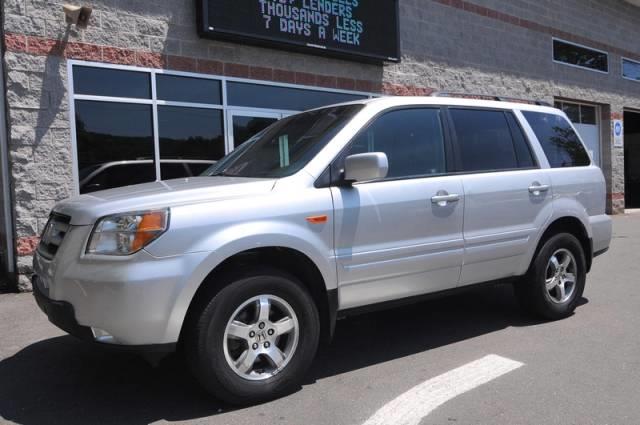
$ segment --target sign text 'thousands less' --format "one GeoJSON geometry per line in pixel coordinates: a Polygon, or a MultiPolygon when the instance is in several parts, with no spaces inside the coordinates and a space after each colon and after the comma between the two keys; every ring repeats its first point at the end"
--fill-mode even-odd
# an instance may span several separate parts
{"type": "Polygon", "coordinates": [[[394,61],[399,60],[398,31],[398,0],[203,0],[199,12],[201,35],[214,38],[231,39],[268,45],[308,50],[313,50],[317,53],[335,54],[348,58],[381,61],[387,60],[394,61]]]}

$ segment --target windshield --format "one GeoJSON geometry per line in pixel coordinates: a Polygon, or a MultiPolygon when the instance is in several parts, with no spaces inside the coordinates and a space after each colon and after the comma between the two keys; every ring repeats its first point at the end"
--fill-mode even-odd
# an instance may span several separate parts
{"type": "Polygon", "coordinates": [[[220,175],[236,177],[275,178],[290,176],[302,169],[351,119],[364,106],[360,104],[352,104],[325,108],[294,115],[276,122],[247,141],[234,151],[206,170],[202,176],[216,176],[220,175]]]}

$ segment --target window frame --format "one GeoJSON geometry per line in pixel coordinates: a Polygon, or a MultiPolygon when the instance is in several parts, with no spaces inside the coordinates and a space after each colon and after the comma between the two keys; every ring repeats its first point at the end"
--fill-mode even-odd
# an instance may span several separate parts
{"type": "Polygon", "coordinates": [[[314,186],[317,188],[345,186],[345,184],[340,175],[333,175],[332,171],[339,163],[344,161],[346,153],[361,134],[365,132],[381,117],[389,113],[404,110],[426,109],[440,111],[445,159],[445,172],[437,174],[426,174],[396,177],[391,177],[363,182],[357,182],[348,184],[353,186],[367,184],[373,184],[393,181],[432,178],[447,176],[452,174],[451,170],[455,165],[454,155],[450,141],[449,127],[445,113],[447,107],[440,105],[411,104],[387,108],[377,113],[366,122],[341,150],[330,163],[326,170],[316,180],[314,186]]]}
{"type": "Polygon", "coordinates": [[[520,121],[515,113],[513,109],[508,109],[487,107],[469,106],[462,106],[450,105],[446,107],[447,116],[450,127],[451,140],[455,157],[456,169],[450,174],[457,175],[466,175],[522,171],[539,170],[541,166],[530,140],[520,121]],[[458,139],[453,119],[450,115],[450,109],[459,109],[483,111],[489,111],[502,112],[505,117],[505,121],[510,133],[516,161],[518,161],[517,153],[513,138],[513,130],[505,114],[511,113],[518,127],[521,132],[527,147],[533,160],[534,165],[529,167],[522,167],[498,169],[487,170],[465,171],[463,168],[462,159],[460,155],[461,149],[458,139]]]}
{"type": "Polygon", "coordinates": [[[260,108],[229,105],[227,101],[227,82],[233,82],[336,93],[359,95],[368,98],[380,97],[380,94],[352,90],[332,89],[307,85],[295,84],[209,74],[144,67],[77,60],[67,60],[67,76],[69,103],[69,116],[72,151],[72,160],[73,194],[78,195],[80,190],[79,185],[78,155],[75,110],[75,100],[152,105],[152,126],[154,146],[154,158],[156,173],[156,182],[161,180],[158,114],[158,106],[170,106],[190,108],[213,109],[222,111],[222,125],[224,140],[225,155],[229,153],[234,149],[229,142],[229,135],[228,114],[240,110],[255,114],[265,113],[269,114],[274,113],[286,116],[303,111],[293,110],[260,108]],[[150,74],[151,84],[151,99],[75,94],[73,66],[92,67],[106,69],[132,71],[150,74]],[[220,105],[189,102],[158,100],[156,75],[167,75],[216,80],[221,84],[222,103],[220,105]]]}
{"type": "Polygon", "coordinates": [[[611,69],[610,56],[609,52],[588,46],[573,42],[569,41],[556,37],[552,37],[551,42],[551,54],[552,62],[555,63],[571,67],[578,69],[586,70],[602,74],[608,75],[611,69]],[[555,57],[555,45],[554,45],[556,41],[573,46],[594,51],[600,53],[605,54],[607,59],[607,71],[598,70],[598,69],[586,67],[556,60],[555,57]]]}
{"type": "Polygon", "coordinates": [[[639,83],[640,83],[640,80],[627,77],[624,73],[624,65],[625,61],[628,62],[635,64],[639,66],[640,66],[640,61],[635,60],[622,56],[621,59],[621,75],[623,79],[634,82],[639,83]]]}

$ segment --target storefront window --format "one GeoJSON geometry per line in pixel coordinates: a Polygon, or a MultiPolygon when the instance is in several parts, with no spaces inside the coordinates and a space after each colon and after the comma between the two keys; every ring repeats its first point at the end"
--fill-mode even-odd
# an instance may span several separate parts
{"type": "Polygon", "coordinates": [[[209,161],[209,166],[225,155],[225,149],[223,127],[223,115],[222,110],[197,108],[189,108],[169,106],[158,106],[158,124],[161,165],[161,178],[166,179],[168,175],[174,179],[180,168],[173,165],[166,164],[161,160],[171,160],[184,159],[209,161]]]}
{"type": "Polygon", "coordinates": [[[622,59],[622,70],[624,78],[636,81],[640,81],[640,62],[633,61],[628,59],[622,59]]]}
{"type": "Polygon", "coordinates": [[[228,101],[229,105],[272,109],[302,111],[332,104],[358,100],[367,98],[368,96],[351,94],[294,88],[233,82],[227,84],[228,96],[228,101]]]}
{"type": "Polygon", "coordinates": [[[197,176],[252,136],[283,117],[295,112],[341,102],[370,98],[368,93],[316,89],[189,73],[120,66],[98,66],[84,62],[68,61],[73,77],[73,99],[79,192],[84,193],[152,181],[197,176]]]}
{"type": "Polygon", "coordinates": [[[553,55],[554,61],[570,65],[597,71],[602,72],[608,72],[608,53],[564,41],[555,39],[553,41],[553,55]]]}
{"type": "Polygon", "coordinates": [[[144,72],[82,66],[74,66],[73,71],[74,94],[86,95],[134,98],[147,99],[151,99],[151,90],[150,75],[144,72]]]}
{"type": "Polygon", "coordinates": [[[115,171],[127,162],[131,166],[144,163],[146,168],[153,169],[154,147],[152,124],[152,110],[150,105],[76,100],[75,107],[79,183],[81,194],[128,184],[136,184],[155,180],[155,173],[129,173],[118,178],[117,182],[113,179],[115,171]]]}
{"type": "Polygon", "coordinates": [[[216,80],[160,74],[156,78],[158,99],[172,101],[222,105],[221,82],[216,80]]]}

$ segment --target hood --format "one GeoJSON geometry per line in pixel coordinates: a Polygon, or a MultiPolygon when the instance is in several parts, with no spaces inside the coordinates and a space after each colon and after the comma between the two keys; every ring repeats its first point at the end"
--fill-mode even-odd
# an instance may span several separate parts
{"type": "Polygon", "coordinates": [[[270,193],[276,180],[229,177],[194,177],[192,178],[171,180],[142,184],[95,192],[70,198],[59,203],[54,207],[54,211],[71,217],[71,225],[92,225],[101,217],[112,214],[163,208],[181,205],[225,200],[270,193]]]}

